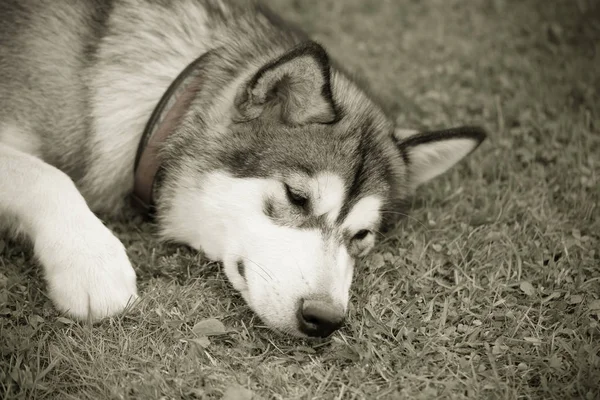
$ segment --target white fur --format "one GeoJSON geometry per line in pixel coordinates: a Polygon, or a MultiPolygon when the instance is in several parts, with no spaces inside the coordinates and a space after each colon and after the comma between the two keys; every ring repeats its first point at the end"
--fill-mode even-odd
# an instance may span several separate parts
{"type": "Polygon", "coordinates": [[[435,141],[428,143],[420,144],[410,149],[411,171],[413,183],[416,185],[420,185],[428,181],[445,172],[462,159],[475,148],[478,143],[476,140],[464,138],[454,138],[445,140],[435,141]]]}
{"type": "Polygon", "coordinates": [[[50,297],[58,309],[79,319],[98,319],[119,313],[137,297],[136,284],[136,275],[129,261],[124,246],[91,212],[70,224],[63,219],[63,225],[46,226],[47,230],[35,236],[35,252],[44,269],[50,297]]]}
{"type": "Polygon", "coordinates": [[[311,183],[312,194],[311,198],[314,205],[314,214],[320,216],[326,214],[328,221],[333,222],[336,220],[342,207],[345,197],[345,188],[344,181],[338,175],[328,172],[322,172],[317,175],[311,183]]]}
{"type": "Polygon", "coordinates": [[[380,219],[380,210],[382,203],[380,197],[372,195],[363,198],[354,205],[345,219],[342,226],[353,234],[355,234],[359,231],[365,229],[373,229],[378,223],[380,219]]]}
{"type": "Polygon", "coordinates": [[[195,183],[196,174],[189,174],[189,182],[179,182],[174,190],[173,205],[163,217],[163,236],[185,243],[204,252],[211,259],[223,262],[226,274],[234,287],[239,290],[252,309],[269,325],[280,330],[299,335],[296,313],[301,299],[313,297],[328,297],[337,305],[346,310],[354,263],[343,244],[323,235],[321,231],[301,229],[277,225],[263,213],[263,199],[267,196],[281,196],[282,183],[268,179],[242,179],[233,177],[223,172],[211,172],[203,178],[201,184],[195,183]],[[245,267],[245,278],[239,274],[237,264],[241,260],[245,267]]]}
{"type": "Polygon", "coordinates": [[[96,319],[115,314],[123,310],[130,300],[136,299],[136,275],[128,260],[124,247],[119,241],[88,208],[85,201],[71,180],[64,173],[33,156],[13,148],[0,144],[0,193],[0,215],[14,218],[20,224],[17,228],[28,236],[34,244],[34,252],[44,269],[50,297],[58,309],[80,319],[96,319]]]}
{"type": "Polygon", "coordinates": [[[28,154],[38,156],[40,151],[40,140],[34,135],[29,133],[27,130],[21,129],[11,124],[0,124],[0,143],[12,148],[28,154]]]}

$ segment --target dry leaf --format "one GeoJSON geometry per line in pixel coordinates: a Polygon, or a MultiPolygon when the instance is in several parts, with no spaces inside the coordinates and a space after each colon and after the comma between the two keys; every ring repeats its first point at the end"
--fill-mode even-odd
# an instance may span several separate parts
{"type": "Polygon", "coordinates": [[[589,309],[592,310],[600,310],[600,300],[595,300],[589,303],[589,309]]]}
{"type": "Polygon", "coordinates": [[[579,295],[572,295],[569,300],[569,304],[578,304],[582,302],[583,300],[583,296],[579,295]]]}
{"type": "Polygon", "coordinates": [[[35,328],[39,325],[44,322],[44,318],[38,315],[32,315],[29,319],[29,324],[35,328]]]}
{"type": "Polygon", "coordinates": [[[383,267],[385,264],[385,260],[382,254],[376,253],[371,258],[370,262],[371,266],[373,269],[377,269],[383,267]]]}
{"type": "Polygon", "coordinates": [[[540,339],[535,337],[525,337],[524,340],[529,343],[536,345],[541,345],[541,343],[542,343],[540,339]]]}
{"type": "Polygon", "coordinates": [[[549,366],[552,368],[557,369],[561,369],[562,365],[562,358],[557,356],[558,355],[552,355],[552,356],[549,360],[549,366]]]}
{"type": "Polygon", "coordinates": [[[349,361],[353,363],[360,361],[360,354],[358,351],[347,345],[340,350],[336,352],[336,357],[341,360],[345,360],[349,361]]]}
{"type": "Polygon", "coordinates": [[[504,345],[499,342],[496,342],[492,348],[492,354],[495,355],[499,355],[503,354],[509,349],[508,346],[504,345]]]}
{"type": "Polygon", "coordinates": [[[207,348],[211,343],[209,338],[205,336],[203,336],[201,337],[188,340],[198,345],[203,348],[207,348]]]}
{"type": "Polygon", "coordinates": [[[238,385],[234,385],[227,388],[221,400],[251,400],[253,397],[253,392],[250,390],[238,385]]]}
{"type": "MultiPolygon", "coordinates": [[[[0,273],[0,288],[5,288],[8,284],[8,279],[5,274],[0,273]]],[[[1,242],[0,240],[0,248],[1,246],[2,240],[1,242]]],[[[1,247],[0,249],[0,254],[1,252],[1,247]]]]}
{"type": "Polygon", "coordinates": [[[226,329],[222,322],[216,319],[205,319],[195,324],[192,330],[196,335],[200,337],[204,337],[220,335],[227,333],[226,329]]]}
{"type": "Polygon", "coordinates": [[[523,281],[520,285],[520,289],[528,296],[532,296],[535,295],[535,289],[531,283],[527,281],[523,281]]]}

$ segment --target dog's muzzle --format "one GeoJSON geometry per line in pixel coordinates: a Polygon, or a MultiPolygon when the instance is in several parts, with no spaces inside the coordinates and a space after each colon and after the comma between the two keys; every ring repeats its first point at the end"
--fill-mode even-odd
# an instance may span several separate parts
{"type": "Polygon", "coordinates": [[[303,299],[300,303],[297,314],[300,331],[310,337],[327,337],[337,330],[343,325],[345,317],[345,313],[342,307],[336,305],[332,302],[327,300],[317,300],[303,299]]]}

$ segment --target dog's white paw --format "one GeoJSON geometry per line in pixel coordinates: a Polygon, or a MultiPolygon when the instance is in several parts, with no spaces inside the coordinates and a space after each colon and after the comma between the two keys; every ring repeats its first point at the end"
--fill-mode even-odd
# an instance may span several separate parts
{"type": "Polygon", "coordinates": [[[136,275],[126,254],[124,246],[100,221],[96,220],[68,227],[52,228],[35,239],[35,252],[44,268],[48,285],[49,296],[58,309],[77,319],[89,319],[96,320],[119,313],[137,297],[136,282],[136,275]]]}

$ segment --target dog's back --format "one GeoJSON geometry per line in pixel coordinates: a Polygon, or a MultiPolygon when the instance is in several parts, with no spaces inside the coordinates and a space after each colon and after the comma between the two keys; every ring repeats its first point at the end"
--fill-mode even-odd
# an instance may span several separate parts
{"type": "Polygon", "coordinates": [[[49,0],[6,0],[0,3],[0,126],[0,142],[10,143],[21,150],[41,157],[48,162],[64,170],[77,179],[84,170],[81,156],[87,152],[85,135],[89,132],[90,98],[84,74],[93,61],[94,47],[97,44],[110,9],[110,2],[91,0],[60,2],[49,0]]]}

